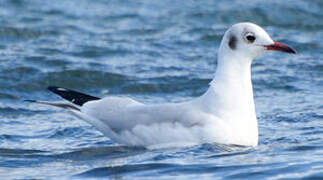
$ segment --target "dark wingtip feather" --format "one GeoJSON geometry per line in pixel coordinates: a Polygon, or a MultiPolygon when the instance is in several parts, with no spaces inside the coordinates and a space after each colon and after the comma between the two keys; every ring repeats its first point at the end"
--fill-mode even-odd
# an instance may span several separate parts
{"type": "Polygon", "coordinates": [[[34,103],[38,101],[34,100],[23,100],[25,102],[27,102],[34,103]]]}
{"type": "Polygon", "coordinates": [[[47,89],[51,91],[52,91],[58,88],[57,86],[48,86],[47,89]]]}
{"type": "Polygon", "coordinates": [[[52,92],[71,102],[80,106],[81,106],[85,103],[89,101],[97,100],[101,99],[100,98],[92,96],[82,93],[69,89],[56,86],[49,86],[47,89],[52,92]]]}

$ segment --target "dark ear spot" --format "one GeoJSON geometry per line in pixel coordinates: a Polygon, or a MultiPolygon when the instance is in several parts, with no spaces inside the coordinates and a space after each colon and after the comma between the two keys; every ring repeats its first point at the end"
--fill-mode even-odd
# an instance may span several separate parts
{"type": "Polygon", "coordinates": [[[236,49],[237,40],[235,36],[231,35],[229,39],[229,44],[228,42],[229,47],[233,50],[236,49]]]}

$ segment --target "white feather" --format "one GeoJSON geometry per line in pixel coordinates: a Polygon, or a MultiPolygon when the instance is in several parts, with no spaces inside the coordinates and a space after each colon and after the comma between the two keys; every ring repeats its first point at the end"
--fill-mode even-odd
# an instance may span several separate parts
{"type": "Polygon", "coordinates": [[[226,32],[219,49],[218,58],[218,64],[214,79],[210,84],[210,87],[205,94],[190,101],[181,103],[172,103],[149,105],[143,104],[127,97],[107,97],[102,99],[87,102],[81,107],[79,111],[72,109],[75,114],[94,126],[105,135],[109,137],[115,142],[134,146],[142,146],[151,147],[167,145],[192,144],[197,144],[207,142],[215,142],[225,144],[232,144],[250,146],[256,146],[258,143],[258,128],[253,96],[251,77],[251,63],[254,58],[267,52],[263,45],[273,44],[273,41],[265,31],[257,25],[249,23],[240,23],[233,26],[226,32]],[[256,36],[256,41],[252,44],[245,41],[244,34],[250,32],[256,36]],[[236,40],[234,48],[229,46],[229,40],[231,36],[235,36],[236,40]]]}

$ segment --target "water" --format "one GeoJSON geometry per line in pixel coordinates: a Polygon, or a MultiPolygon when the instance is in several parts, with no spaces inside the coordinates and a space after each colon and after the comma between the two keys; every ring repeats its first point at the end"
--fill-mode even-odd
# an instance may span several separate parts
{"type": "Polygon", "coordinates": [[[323,179],[323,95],[322,90],[323,78],[323,4],[322,0],[300,1],[255,1],[237,0],[230,2],[224,0],[220,1],[122,1],[58,0],[54,1],[34,0],[2,0],[0,4],[0,173],[0,179],[31,179],[35,178],[48,179],[100,179],[172,179],[292,179],[296,178],[313,179],[323,179]],[[264,27],[275,39],[289,44],[298,51],[297,55],[271,53],[255,61],[253,65],[253,81],[260,135],[259,146],[255,148],[229,147],[207,144],[192,147],[151,150],[127,147],[116,144],[102,135],[92,127],[63,110],[52,107],[23,103],[22,99],[60,100],[45,89],[49,85],[57,85],[75,89],[98,96],[115,95],[131,96],[146,103],[163,102],[177,102],[190,99],[200,95],[206,90],[216,67],[216,52],[224,32],[230,25],[241,21],[251,21],[264,27]]]}

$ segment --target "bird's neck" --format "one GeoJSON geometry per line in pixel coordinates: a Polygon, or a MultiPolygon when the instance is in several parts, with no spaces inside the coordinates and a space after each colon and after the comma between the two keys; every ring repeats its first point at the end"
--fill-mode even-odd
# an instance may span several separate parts
{"type": "Polygon", "coordinates": [[[223,112],[227,110],[231,112],[236,111],[242,111],[246,114],[254,114],[255,110],[254,104],[253,93],[251,78],[251,63],[242,64],[236,63],[224,63],[219,63],[214,77],[206,94],[210,97],[210,101],[212,101],[216,104],[215,108],[222,107],[223,112]]]}
{"type": "Polygon", "coordinates": [[[258,128],[255,110],[251,77],[251,59],[241,59],[241,57],[231,57],[234,58],[240,58],[235,60],[221,57],[218,61],[217,69],[214,78],[210,84],[210,87],[204,95],[202,96],[204,109],[208,109],[208,112],[213,114],[221,119],[231,127],[233,132],[245,141],[252,141],[246,143],[255,144],[258,142],[258,128]]]}
{"type": "Polygon", "coordinates": [[[205,95],[206,95],[210,102],[210,104],[215,105],[214,109],[223,109],[220,111],[226,111],[226,110],[231,112],[236,111],[242,111],[246,114],[254,114],[255,110],[254,105],[253,92],[251,78],[251,60],[247,63],[240,63],[236,61],[224,61],[219,60],[217,68],[214,78],[210,84],[210,88],[208,90],[205,95]]]}
{"type": "Polygon", "coordinates": [[[230,110],[230,112],[237,111],[243,111],[247,114],[251,114],[255,112],[253,94],[252,84],[251,79],[251,64],[252,60],[247,58],[241,59],[242,57],[230,57],[235,59],[230,59],[225,57],[219,58],[216,72],[214,78],[210,84],[210,87],[207,93],[214,98],[210,98],[220,107],[226,108],[223,110],[230,110]]]}
{"type": "Polygon", "coordinates": [[[210,113],[220,116],[219,118],[232,123],[241,125],[240,128],[243,126],[252,126],[250,127],[245,127],[245,129],[253,129],[256,134],[258,133],[257,128],[257,121],[256,117],[252,86],[251,77],[251,65],[252,59],[241,59],[241,57],[236,57],[232,56],[229,58],[236,58],[234,59],[229,59],[225,57],[220,57],[218,60],[217,70],[208,90],[202,97],[205,104],[210,113]]]}
{"type": "Polygon", "coordinates": [[[217,67],[215,75],[211,83],[210,82],[211,87],[216,88],[219,86],[223,87],[223,88],[227,87],[228,88],[237,87],[245,93],[246,92],[252,92],[251,75],[251,64],[252,60],[248,58],[244,58],[240,57],[232,56],[229,58],[225,58],[227,57],[220,56],[219,58],[217,67]]]}

